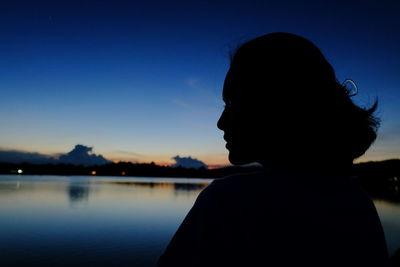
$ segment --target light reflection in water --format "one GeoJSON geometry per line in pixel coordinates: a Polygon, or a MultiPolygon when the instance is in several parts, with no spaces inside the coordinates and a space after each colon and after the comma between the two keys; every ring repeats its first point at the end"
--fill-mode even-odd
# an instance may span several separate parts
{"type": "Polygon", "coordinates": [[[75,205],[84,203],[83,204],[88,202],[89,198],[90,183],[86,182],[87,183],[78,183],[70,182],[68,188],[68,193],[71,206],[77,207],[75,205]]]}
{"type": "MultiPolygon", "coordinates": [[[[0,175],[0,241],[0,249],[4,266],[83,266],[91,265],[114,266],[153,266],[156,259],[168,242],[201,191],[212,180],[194,179],[108,177],[78,176],[74,177],[56,176],[36,176],[0,175]]],[[[400,204],[377,200],[375,202],[383,224],[389,247],[391,252],[400,247],[400,204]]]]}
{"type": "Polygon", "coordinates": [[[400,203],[389,202],[383,200],[379,200],[375,199],[374,202],[378,212],[384,230],[389,251],[390,254],[394,253],[398,249],[400,249],[400,203]]]}
{"type": "Polygon", "coordinates": [[[162,178],[158,179],[146,178],[35,176],[18,176],[2,175],[0,180],[0,247],[2,254],[2,264],[9,266],[82,266],[103,264],[101,266],[153,266],[154,262],[178,227],[199,193],[211,180],[197,180],[162,178]]]}

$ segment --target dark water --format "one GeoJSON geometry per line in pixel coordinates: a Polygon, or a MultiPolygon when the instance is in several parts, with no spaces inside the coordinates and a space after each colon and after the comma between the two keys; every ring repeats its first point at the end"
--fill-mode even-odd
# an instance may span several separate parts
{"type": "MultiPolygon", "coordinates": [[[[187,212],[193,204],[198,193],[212,180],[194,179],[100,177],[86,176],[76,177],[54,176],[0,175],[0,266],[154,266],[155,261],[169,241],[187,212]]],[[[382,201],[375,202],[383,223],[390,251],[400,248],[400,205],[382,201]]]]}
{"type": "Polygon", "coordinates": [[[152,266],[192,205],[199,192],[206,186],[209,180],[175,179],[91,177],[35,176],[0,176],[0,266],[94,266],[98,265],[115,266],[152,266]]]}

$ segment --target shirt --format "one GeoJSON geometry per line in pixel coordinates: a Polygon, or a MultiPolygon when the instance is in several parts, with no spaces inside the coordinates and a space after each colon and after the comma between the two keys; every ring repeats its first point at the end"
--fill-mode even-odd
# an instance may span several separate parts
{"type": "Polygon", "coordinates": [[[192,208],[185,218],[158,262],[158,266],[304,266],[380,266],[389,266],[388,254],[383,230],[373,202],[366,192],[350,177],[334,176],[291,172],[264,171],[256,173],[235,175],[215,180],[201,192],[192,208]]]}

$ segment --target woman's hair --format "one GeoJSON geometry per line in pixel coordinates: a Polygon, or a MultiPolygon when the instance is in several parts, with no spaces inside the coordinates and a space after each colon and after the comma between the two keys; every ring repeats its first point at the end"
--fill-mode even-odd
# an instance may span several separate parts
{"type": "Polygon", "coordinates": [[[228,94],[232,97],[246,98],[253,103],[251,108],[257,108],[257,114],[266,126],[273,127],[278,132],[276,136],[290,149],[300,149],[309,153],[318,153],[327,160],[334,160],[338,162],[348,163],[364,154],[376,138],[376,132],[379,125],[379,119],[373,115],[377,107],[377,101],[369,108],[363,108],[358,106],[352,101],[349,90],[345,86],[338,82],[333,68],[325,58],[319,49],[310,41],[297,35],[286,33],[270,33],[245,43],[238,48],[231,58],[231,70],[240,75],[240,86],[237,86],[228,94]]]}

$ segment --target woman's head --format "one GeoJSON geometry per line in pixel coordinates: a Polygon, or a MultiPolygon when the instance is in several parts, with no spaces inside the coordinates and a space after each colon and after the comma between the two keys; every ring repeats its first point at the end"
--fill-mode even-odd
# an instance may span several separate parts
{"type": "Polygon", "coordinates": [[[338,83],[333,69],[317,47],[311,42],[299,36],[286,33],[272,33],[254,39],[242,45],[232,57],[231,64],[224,83],[223,95],[226,106],[217,126],[224,131],[231,164],[244,164],[257,161],[265,165],[303,163],[307,161],[320,164],[327,162],[338,164],[351,164],[354,159],[362,155],[376,138],[377,119],[371,115],[376,108],[376,104],[370,109],[362,109],[353,103],[345,87],[338,83]]]}

